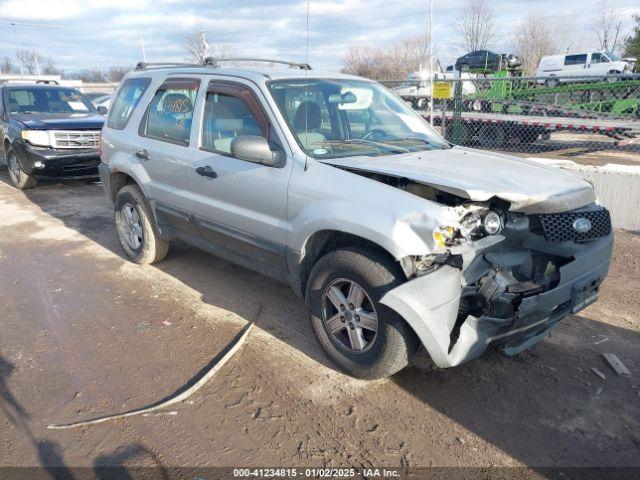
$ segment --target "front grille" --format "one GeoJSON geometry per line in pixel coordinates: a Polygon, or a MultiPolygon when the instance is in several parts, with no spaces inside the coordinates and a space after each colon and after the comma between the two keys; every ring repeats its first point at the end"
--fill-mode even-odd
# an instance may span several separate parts
{"type": "Polygon", "coordinates": [[[99,139],[100,133],[99,129],[94,131],[55,131],[54,134],[55,143],[54,148],[67,149],[97,149],[99,145],[99,139]]]}
{"type": "Polygon", "coordinates": [[[582,242],[606,236],[611,233],[611,222],[609,210],[602,208],[597,210],[583,211],[572,211],[560,213],[535,215],[531,220],[530,225],[531,232],[538,234],[542,233],[547,240],[551,242],[562,242],[569,241],[582,242]],[[579,232],[574,227],[574,222],[579,219],[587,219],[591,224],[591,229],[586,232],[579,232]]]}

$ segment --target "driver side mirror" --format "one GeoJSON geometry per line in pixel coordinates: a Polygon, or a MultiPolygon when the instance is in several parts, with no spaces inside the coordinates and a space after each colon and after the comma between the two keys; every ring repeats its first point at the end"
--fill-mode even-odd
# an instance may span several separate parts
{"type": "Polygon", "coordinates": [[[97,110],[100,115],[106,116],[108,111],[108,109],[104,106],[99,106],[98,105],[97,110]]]}
{"type": "Polygon", "coordinates": [[[231,153],[234,158],[262,164],[268,166],[279,166],[285,161],[285,154],[283,150],[272,151],[267,140],[263,136],[246,135],[242,135],[233,139],[231,146],[231,153]]]}

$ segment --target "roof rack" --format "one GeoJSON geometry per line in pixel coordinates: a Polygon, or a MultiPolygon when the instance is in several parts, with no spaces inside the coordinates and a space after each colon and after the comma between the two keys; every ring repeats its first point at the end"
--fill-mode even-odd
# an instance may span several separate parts
{"type": "Polygon", "coordinates": [[[200,64],[192,63],[166,62],[137,62],[135,69],[137,71],[141,71],[159,68],[157,69],[172,67],[215,67],[215,68],[219,67],[219,62],[254,62],[280,64],[289,66],[291,68],[297,68],[303,70],[310,70],[312,69],[310,65],[306,63],[297,63],[271,59],[249,58],[222,58],[206,57],[200,64]]]}
{"type": "Polygon", "coordinates": [[[135,71],[142,71],[151,69],[155,68],[178,67],[201,67],[201,64],[186,63],[168,62],[138,62],[135,67],[135,71]]]}
{"type": "Polygon", "coordinates": [[[52,79],[36,79],[32,78],[12,77],[6,78],[0,78],[0,84],[8,84],[12,83],[19,84],[32,84],[59,85],[59,81],[52,79]]]}
{"type": "Polygon", "coordinates": [[[205,66],[214,67],[218,67],[218,62],[251,62],[270,63],[286,65],[292,68],[297,68],[303,70],[312,70],[311,66],[307,63],[302,63],[290,62],[278,60],[271,59],[251,58],[222,58],[206,57],[201,65],[205,66]]]}

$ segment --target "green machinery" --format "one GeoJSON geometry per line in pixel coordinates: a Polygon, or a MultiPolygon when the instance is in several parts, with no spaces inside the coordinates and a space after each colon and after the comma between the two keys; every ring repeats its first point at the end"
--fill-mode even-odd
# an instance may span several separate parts
{"type": "Polygon", "coordinates": [[[466,98],[466,108],[477,111],[529,115],[527,114],[589,118],[598,118],[612,116],[626,118],[640,118],[640,76],[634,76],[627,79],[612,78],[595,81],[581,81],[551,85],[540,84],[534,79],[519,77],[510,77],[507,71],[496,72],[492,78],[480,78],[473,81],[477,90],[475,94],[466,98]]]}

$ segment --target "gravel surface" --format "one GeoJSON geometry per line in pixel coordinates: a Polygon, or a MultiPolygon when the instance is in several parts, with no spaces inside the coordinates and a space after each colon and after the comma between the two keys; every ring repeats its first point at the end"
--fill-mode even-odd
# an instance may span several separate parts
{"type": "Polygon", "coordinates": [[[319,466],[412,468],[434,466],[640,466],[640,235],[617,231],[614,263],[598,303],[562,322],[548,339],[514,359],[492,352],[467,365],[447,370],[435,369],[423,353],[412,367],[389,380],[371,382],[357,381],[337,372],[319,349],[308,325],[302,302],[285,286],[184,245],[174,245],[165,262],[144,268],[125,261],[116,238],[111,207],[98,185],[81,183],[49,184],[23,192],[10,188],[5,169],[0,173],[0,466],[275,466],[319,466]],[[48,423],[64,423],[138,407],[172,394],[199,371],[251,320],[258,320],[243,349],[197,395],[161,414],[127,419],[75,430],[47,431],[48,423]],[[600,354],[615,353],[632,373],[619,378],[600,354]],[[593,366],[607,376],[604,381],[592,371],[593,366]]]}

